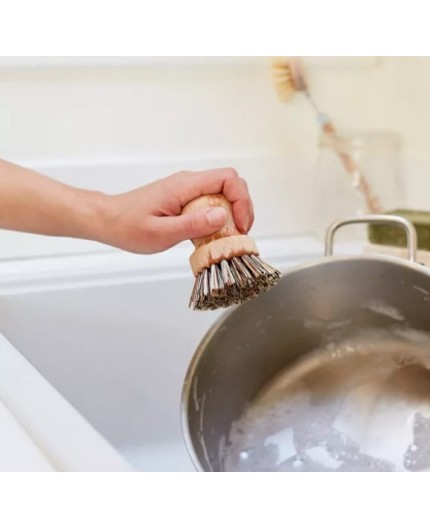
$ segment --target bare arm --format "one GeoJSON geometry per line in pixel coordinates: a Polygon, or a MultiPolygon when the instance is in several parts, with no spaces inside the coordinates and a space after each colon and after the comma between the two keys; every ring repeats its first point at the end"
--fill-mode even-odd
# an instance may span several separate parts
{"type": "Polygon", "coordinates": [[[233,211],[238,229],[245,233],[250,229],[254,218],[252,204],[245,181],[232,169],[219,169],[197,172],[181,172],[126,193],[111,196],[100,192],[75,188],[56,181],[28,169],[0,160],[0,228],[48,235],[80,238],[94,240],[137,253],[150,253],[164,250],[183,240],[209,235],[218,230],[225,222],[225,212],[218,208],[188,215],[180,216],[182,209],[189,201],[203,194],[223,193],[233,205],[233,211]]]}
{"type": "Polygon", "coordinates": [[[0,228],[49,235],[65,236],[81,238],[93,238],[101,220],[98,205],[102,206],[103,195],[100,193],[78,189],[63,184],[28,169],[0,160],[0,228]]]}

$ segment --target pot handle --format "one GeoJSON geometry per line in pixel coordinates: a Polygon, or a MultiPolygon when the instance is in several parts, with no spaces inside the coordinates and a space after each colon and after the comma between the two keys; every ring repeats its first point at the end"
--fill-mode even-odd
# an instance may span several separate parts
{"type": "Polygon", "coordinates": [[[417,237],[415,228],[411,222],[404,218],[399,216],[379,214],[381,215],[371,215],[352,217],[339,221],[335,222],[328,228],[325,243],[325,256],[333,256],[334,235],[338,229],[344,226],[352,224],[368,223],[391,224],[403,228],[406,234],[407,242],[408,260],[412,262],[416,262],[417,242],[417,237]]]}

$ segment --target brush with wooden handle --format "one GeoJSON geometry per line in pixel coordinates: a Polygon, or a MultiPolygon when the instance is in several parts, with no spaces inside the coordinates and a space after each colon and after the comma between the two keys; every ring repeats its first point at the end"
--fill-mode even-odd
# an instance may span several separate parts
{"type": "Polygon", "coordinates": [[[230,202],[221,194],[201,196],[183,207],[182,214],[193,212],[210,207],[223,207],[227,214],[227,221],[224,227],[211,236],[192,240],[195,250],[190,258],[190,265],[196,278],[189,305],[195,310],[211,310],[241,303],[269,290],[277,282],[281,275],[279,271],[260,258],[258,250],[254,241],[250,236],[242,234],[237,230],[234,220],[230,202]]]}
{"type": "Polygon", "coordinates": [[[369,182],[353,158],[343,147],[342,137],[340,138],[333,123],[329,117],[320,111],[311,95],[306,79],[303,66],[299,57],[278,57],[273,59],[272,70],[272,76],[275,89],[279,99],[283,102],[289,102],[296,92],[303,93],[316,113],[319,124],[324,133],[333,140],[332,146],[338,155],[347,172],[351,175],[353,182],[362,193],[368,212],[374,214],[382,213],[382,208],[378,198],[374,193],[369,182]]]}

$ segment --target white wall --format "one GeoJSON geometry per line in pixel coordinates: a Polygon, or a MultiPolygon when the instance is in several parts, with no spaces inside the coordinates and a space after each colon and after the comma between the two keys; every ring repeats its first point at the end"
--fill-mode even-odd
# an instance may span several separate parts
{"type": "MultiPolygon", "coordinates": [[[[301,96],[286,105],[279,103],[272,88],[268,61],[263,58],[171,60],[105,59],[102,65],[95,59],[82,62],[79,58],[42,60],[3,58],[0,62],[0,157],[36,168],[70,183],[114,192],[131,188],[179,169],[231,165],[235,166],[248,181],[256,203],[257,221],[254,234],[261,237],[309,231],[312,184],[316,161],[318,133],[313,114],[301,96]]],[[[430,165],[428,124],[430,120],[430,105],[427,101],[430,87],[430,58],[308,59],[308,71],[313,94],[322,107],[342,126],[349,128],[383,128],[400,132],[403,137],[408,196],[411,205],[426,207],[429,188],[427,172],[430,165]]],[[[2,232],[0,236],[0,256],[7,257],[101,249],[98,245],[76,241],[57,240],[2,232]]]]}

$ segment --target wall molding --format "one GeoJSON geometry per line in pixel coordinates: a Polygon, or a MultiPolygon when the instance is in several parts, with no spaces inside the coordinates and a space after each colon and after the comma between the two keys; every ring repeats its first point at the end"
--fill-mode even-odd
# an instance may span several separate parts
{"type": "MultiPolygon", "coordinates": [[[[0,70],[60,68],[68,67],[75,68],[137,68],[157,66],[174,67],[229,66],[237,67],[255,65],[270,65],[271,57],[265,56],[33,56],[9,56],[2,56],[0,60],[0,70]]],[[[330,69],[373,68],[380,64],[381,58],[374,56],[308,56],[303,58],[308,67],[322,67],[330,69]]]]}
{"type": "MultiPolygon", "coordinates": [[[[0,295],[24,294],[41,291],[64,290],[79,288],[131,283],[166,281],[182,278],[189,278],[191,286],[193,279],[188,260],[193,248],[190,243],[183,243],[165,252],[151,255],[136,255],[112,249],[101,253],[32,258],[0,262],[0,295]]],[[[256,239],[260,254],[272,264],[282,270],[315,259],[321,258],[323,254],[323,243],[310,235],[301,237],[281,237],[266,239],[256,239]]]]}
{"type": "Polygon", "coordinates": [[[269,64],[270,57],[262,57],[244,56],[240,57],[218,56],[192,56],[188,57],[162,56],[81,56],[45,56],[27,57],[23,56],[11,57],[4,56],[0,58],[0,70],[34,69],[57,68],[69,67],[74,68],[113,68],[137,68],[157,66],[178,67],[225,66],[239,66],[260,65],[269,64]]]}

